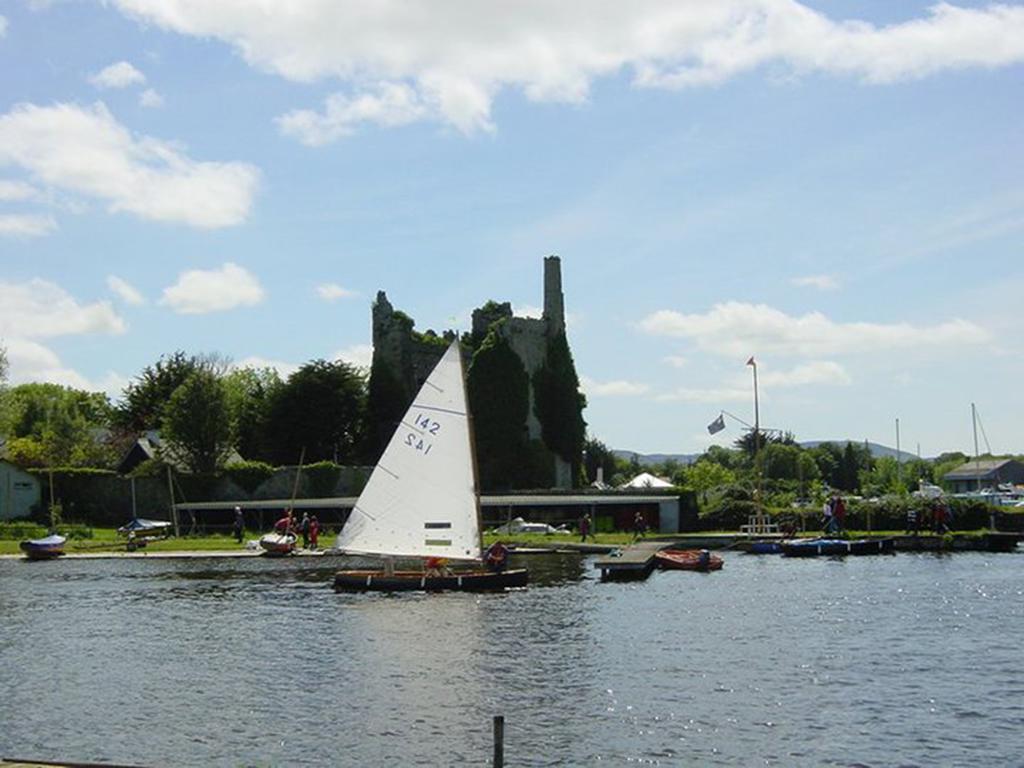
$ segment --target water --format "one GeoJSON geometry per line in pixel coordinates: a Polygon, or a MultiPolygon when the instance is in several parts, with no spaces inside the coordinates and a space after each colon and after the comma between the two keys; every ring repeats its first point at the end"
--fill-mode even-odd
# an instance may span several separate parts
{"type": "Polygon", "coordinates": [[[330,590],[330,560],[208,560],[0,561],[0,755],[160,766],[312,765],[489,765],[492,715],[506,716],[506,761],[509,766],[588,765],[1024,765],[1024,667],[1019,646],[1024,633],[1024,554],[963,554],[796,560],[728,554],[719,573],[665,572],[635,585],[598,583],[588,560],[572,556],[529,558],[537,586],[505,595],[339,595],[330,590]]]}

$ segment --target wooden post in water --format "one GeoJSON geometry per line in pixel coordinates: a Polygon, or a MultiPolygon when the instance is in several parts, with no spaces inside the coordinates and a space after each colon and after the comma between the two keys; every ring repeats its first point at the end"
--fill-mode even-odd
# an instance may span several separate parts
{"type": "Polygon", "coordinates": [[[503,768],[504,764],[504,718],[501,714],[493,717],[493,739],[494,743],[493,762],[494,768],[503,768]]]}

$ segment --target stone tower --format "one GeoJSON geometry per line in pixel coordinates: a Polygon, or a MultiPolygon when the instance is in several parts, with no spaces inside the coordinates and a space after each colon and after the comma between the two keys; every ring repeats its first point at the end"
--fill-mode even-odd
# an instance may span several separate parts
{"type": "MultiPolygon", "coordinates": [[[[510,302],[490,303],[472,312],[472,334],[482,339],[496,321],[503,321],[499,326],[500,332],[520,359],[530,379],[546,361],[549,340],[565,332],[564,300],[559,257],[551,255],[544,259],[543,313],[541,318],[515,317],[510,302]]],[[[393,308],[382,290],[373,306],[374,361],[383,363],[396,374],[408,392],[417,391],[443,353],[446,346],[437,344],[438,337],[431,331],[421,334],[414,332],[412,319],[393,308]]],[[[526,426],[530,439],[541,439],[541,425],[534,411],[534,392],[531,384],[529,394],[529,407],[526,426]]],[[[571,466],[561,459],[556,458],[557,487],[571,487],[571,466]]],[[[455,332],[445,331],[442,337],[450,341],[455,338],[455,332]]]]}

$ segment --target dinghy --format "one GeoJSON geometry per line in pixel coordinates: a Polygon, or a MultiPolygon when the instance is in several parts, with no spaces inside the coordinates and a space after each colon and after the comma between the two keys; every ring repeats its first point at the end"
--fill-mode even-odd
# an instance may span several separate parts
{"type": "Polygon", "coordinates": [[[723,565],[723,558],[703,551],[706,557],[702,556],[702,550],[669,550],[660,550],[655,555],[658,567],[667,570],[684,570],[705,571],[720,570],[723,565]]]}
{"type": "Polygon", "coordinates": [[[167,521],[133,518],[130,522],[117,529],[118,533],[125,536],[130,536],[136,540],[145,539],[164,538],[170,535],[172,523],[167,521]]]}
{"type": "Polygon", "coordinates": [[[280,556],[292,554],[295,550],[296,536],[292,534],[269,533],[262,536],[259,540],[260,547],[264,550],[264,554],[272,556],[280,556]]]}
{"type": "Polygon", "coordinates": [[[64,554],[64,546],[66,542],[66,537],[56,534],[54,534],[43,538],[21,541],[19,546],[24,553],[27,559],[33,560],[54,559],[64,554]]]}
{"type": "Polygon", "coordinates": [[[333,585],[339,591],[455,590],[459,591],[492,590],[526,586],[528,578],[526,569],[505,570],[502,565],[489,569],[482,567],[483,552],[479,502],[461,351],[455,340],[428,377],[396,430],[338,537],[337,548],[344,554],[378,556],[387,564],[394,558],[432,560],[433,566],[419,571],[365,570],[338,570],[333,585]],[[440,561],[453,564],[451,570],[440,561]]]}

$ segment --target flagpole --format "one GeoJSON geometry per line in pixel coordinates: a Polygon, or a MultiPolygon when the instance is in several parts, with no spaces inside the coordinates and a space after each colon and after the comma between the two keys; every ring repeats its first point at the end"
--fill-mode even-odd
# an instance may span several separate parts
{"type": "Polygon", "coordinates": [[[760,505],[762,493],[762,478],[759,458],[760,448],[759,411],[759,403],[757,365],[755,358],[752,356],[747,360],[747,365],[751,366],[753,370],[754,415],[754,461],[757,478],[757,504],[760,505]]]}

